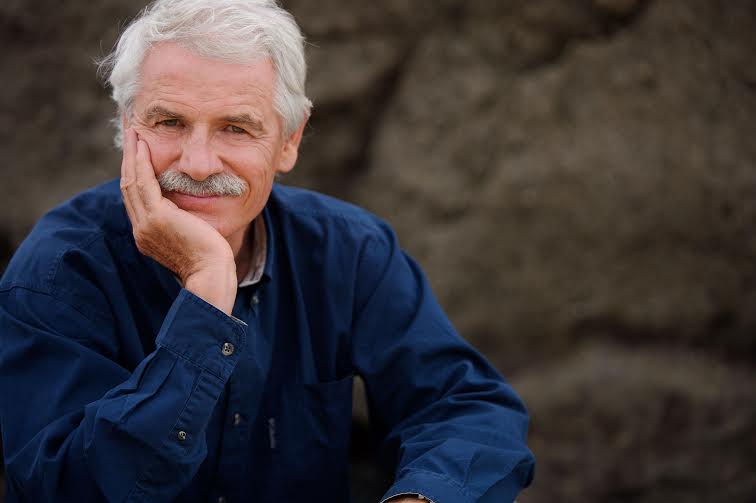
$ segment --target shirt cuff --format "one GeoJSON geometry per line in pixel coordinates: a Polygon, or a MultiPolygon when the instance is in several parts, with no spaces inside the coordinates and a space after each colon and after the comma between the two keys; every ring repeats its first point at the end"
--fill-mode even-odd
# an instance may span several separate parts
{"type": "Polygon", "coordinates": [[[391,498],[404,494],[421,494],[426,498],[431,500],[435,503],[476,503],[476,497],[459,485],[446,477],[442,475],[430,472],[422,471],[407,471],[401,476],[385,494],[381,501],[382,503],[391,498]]]}
{"type": "Polygon", "coordinates": [[[521,482],[514,472],[505,477],[484,494],[475,494],[471,492],[457,482],[443,475],[423,470],[407,470],[402,472],[398,479],[381,500],[383,502],[392,497],[403,494],[420,494],[436,503],[505,503],[514,501],[522,489],[521,482]]]}
{"type": "Polygon", "coordinates": [[[391,503],[390,499],[391,500],[396,498],[397,499],[401,497],[413,497],[419,501],[425,501],[431,503],[437,503],[432,500],[428,498],[421,494],[412,492],[410,493],[404,493],[394,494],[390,496],[386,496],[380,503],[391,503]]]}
{"type": "Polygon", "coordinates": [[[233,371],[240,354],[244,348],[246,340],[246,324],[237,321],[186,289],[182,289],[167,314],[156,340],[157,345],[191,362],[224,380],[228,379],[233,371]]]}

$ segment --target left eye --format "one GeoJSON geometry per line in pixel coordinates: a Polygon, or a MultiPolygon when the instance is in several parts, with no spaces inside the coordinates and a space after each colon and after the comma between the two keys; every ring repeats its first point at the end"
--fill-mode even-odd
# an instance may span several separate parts
{"type": "Polygon", "coordinates": [[[232,125],[228,125],[226,129],[228,131],[237,134],[242,134],[247,133],[245,132],[247,131],[240,127],[232,125]]]}

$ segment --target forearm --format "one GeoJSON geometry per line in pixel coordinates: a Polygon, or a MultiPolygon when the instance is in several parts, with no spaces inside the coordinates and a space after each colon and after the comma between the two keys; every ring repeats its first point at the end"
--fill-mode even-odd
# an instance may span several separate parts
{"type": "Polygon", "coordinates": [[[237,291],[237,277],[235,265],[233,260],[228,260],[203,269],[189,277],[183,281],[183,286],[197,296],[226,314],[230,315],[232,311],[237,291]]]}
{"type": "Polygon", "coordinates": [[[373,424],[384,437],[382,453],[385,462],[396,469],[396,478],[386,496],[420,493],[437,503],[471,503],[512,501],[532,476],[533,458],[526,444],[528,417],[523,404],[512,389],[485,359],[458,335],[435,300],[419,267],[401,251],[390,235],[388,255],[382,257],[378,246],[371,247],[364,257],[365,276],[370,277],[371,271],[384,271],[373,284],[364,288],[367,296],[356,322],[353,358],[359,373],[364,378],[371,406],[373,424]]]}
{"type": "MultiPolygon", "coordinates": [[[[156,340],[157,349],[143,360],[131,374],[103,356],[66,337],[46,333],[10,318],[3,320],[6,339],[19,348],[21,338],[30,341],[27,350],[17,351],[3,361],[0,383],[4,396],[2,406],[8,481],[11,493],[33,501],[102,500],[117,501],[170,500],[188,483],[206,456],[205,432],[210,416],[244,346],[244,330],[235,322],[187,291],[182,291],[166,318],[156,340]],[[15,413],[6,390],[16,395],[30,395],[23,410],[34,410],[34,415],[15,413]],[[225,355],[223,349],[226,342],[233,345],[233,353],[225,355]],[[49,380],[39,381],[42,375],[52,376],[49,380]]],[[[81,330],[96,329],[81,322],[81,330]]]]}

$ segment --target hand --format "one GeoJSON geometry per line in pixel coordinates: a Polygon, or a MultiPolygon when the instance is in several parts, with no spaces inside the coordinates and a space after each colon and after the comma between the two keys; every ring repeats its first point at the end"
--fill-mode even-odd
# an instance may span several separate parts
{"type": "Polygon", "coordinates": [[[147,143],[139,138],[133,129],[128,129],[125,133],[120,187],[127,212],[132,225],[135,241],[140,252],[154,259],[175,273],[184,287],[229,315],[233,307],[237,285],[236,267],[232,250],[226,239],[215,229],[202,219],[180,208],[163,196],[153,168],[147,143]]]}

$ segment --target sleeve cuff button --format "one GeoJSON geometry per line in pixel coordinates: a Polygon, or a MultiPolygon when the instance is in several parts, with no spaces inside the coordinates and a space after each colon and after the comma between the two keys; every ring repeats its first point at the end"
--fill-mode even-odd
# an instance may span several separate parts
{"type": "Polygon", "coordinates": [[[233,344],[227,342],[223,344],[222,349],[222,354],[225,356],[231,356],[234,352],[235,349],[233,344]]]}

